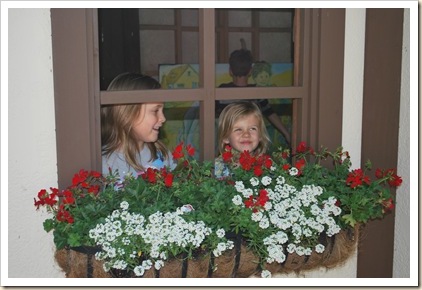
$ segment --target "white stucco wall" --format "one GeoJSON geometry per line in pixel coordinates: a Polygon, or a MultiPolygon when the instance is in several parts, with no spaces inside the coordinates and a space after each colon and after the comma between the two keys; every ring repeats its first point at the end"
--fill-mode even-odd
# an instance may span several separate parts
{"type": "MultiPolygon", "coordinates": [[[[410,179],[404,179],[403,184],[396,190],[396,211],[395,228],[394,251],[393,278],[410,278],[410,241],[417,241],[416,232],[414,239],[409,239],[411,225],[410,222],[410,198],[416,199],[418,194],[417,189],[411,192],[410,185],[410,179]]],[[[409,69],[410,63],[410,23],[409,19],[410,13],[410,9],[405,9],[404,14],[403,40],[402,63],[401,93],[400,104],[399,142],[398,155],[398,174],[402,176],[406,176],[410,177],[410,113],[410,73],[409,69]]],[[[418,100],[417,95],[413,100],[412,108],[418,109],[418,100]]],[[[414,123],[417,127],[417,112],[412,116],[414,123]]],[[[417,141],[411,143],[417,145],[417,141]]],[[[415,134],[413,138],[418,138],[415,134]]],[[[417,218],[415,214],[412,217],[417,218]]],[[[414,204],[418,204],[415,200],[414,204]]],[[[413,259],[417,259],[414,255],[413,259]]],[[[414,168],[418,165],[413,165],[414,168]]],[[[416,226],[411,227],[416,229],[416,226]]]]}
{"type": "Polygon", "coordinates": [[[57,167],[52,61],[51,23],[49,9],[10,9],[8,26],[9,30],[8,47],[8,92],[9,109],[8,120],[8,163],[8,227],[8,273],[9,277],[58,277],[62,276],[53,262],[53,250],[52,236],[45,233],[42,229],[42,223],[46,216],[40,212],[36,212],[33,199],[41,188],[57,187],[57,167]]]}
{"type": "MultiPolygon", "coordinates": [[[[8,224],[2,224],[2,280],[4,275],[10,278],[35,277],[56,278],[65,276],[54,263],[52,236],[45,233],[42,229],[42,222],[47,215],[34,211],[33,200],[39,189],[57,185],[56,151],[54,117],[53,79],[51,53],[51,26],[49,9],[9,9],[8,20],[8,60],[9,76],[8,99],[9,103],[8,112],[9,147],[8,152],[8,184],[6,190],[2,190],[2,212],[5,210],[3,196],[7,193],[8,224]],[[5,251],[5,239],[8,233],[8,255],[5,251]],[[8,273],[3,273],[6,264],[8,268],[8,273]]],[[[343,136],[343,145],[351,153],[353,164],[360,165],[360,141],[355,137],[360,135],[363,62],[364,30],[365,9],[346,9],[345,78],[344,83],[345,105],[343,125],[343,132],[349,132],[343,136]]],[[[328,271],[315,271],[306,277],[356,277],[356,257],[342,267],[328,271]]],[[[409,221],[405,211],[409,203],[407,194],[403,194],[396,213],[398,222],[404,217],[403,222],[409,221]]],[[[399,166],[405,166],[409,159],[407,150],[409,146],[401,142],[400,146],[399,166]]],[[[408,228],[402,227],[402,240],[396,249],[399,253],[403,249],[409,235],[408,228]]],[[[395,259],[395,269],[406,268],[408,264],[404,257],[395,259]]],[[[410,104],[404,100],[402,104],[401,117],[405,117],[410,104]]],[[[400,171],[404,179],[408,178],[408,170],[400,171]]],[[[401,120],[400,127],[408,128],[408,122],[401,120]]],[[[398,269],[395,273],[398,277],[407,274],[398,269]]],[[[9,283],[23,284],[22,280],[16,281],[10,279],[9,283]]],[[[401,137],[410,135],[400,131],[401,137]]],[[[4,80],[2,73],[2,85],[4,80]]]]}

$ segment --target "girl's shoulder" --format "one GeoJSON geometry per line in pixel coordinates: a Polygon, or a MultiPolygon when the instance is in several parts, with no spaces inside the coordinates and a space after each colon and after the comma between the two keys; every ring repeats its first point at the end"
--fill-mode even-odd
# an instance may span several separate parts
{"type": "Polygon", "coordinates": [[[103,174],[108,174],[111,172],[110,171],[114,173],[116,170],[122,176],[132,172],[133,171],[129,164],[127,163],[123,153],[121,152],[116,151],[108,155],[103,155],[102,158],[102,170],[103,174]]]}

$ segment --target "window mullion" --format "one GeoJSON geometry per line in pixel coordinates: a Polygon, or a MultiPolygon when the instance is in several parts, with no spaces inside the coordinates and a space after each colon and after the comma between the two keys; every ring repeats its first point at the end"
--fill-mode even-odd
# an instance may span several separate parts
{"type": "Polygon", "coordinates": [[[199,41],[200,79],[200,83],[204,90],[204,98],[200,105],[200,134],[201,160],[213,160],[215,156],[214,148],[215,140],[215,9],[211,8],[199,9],[199,41]]]}

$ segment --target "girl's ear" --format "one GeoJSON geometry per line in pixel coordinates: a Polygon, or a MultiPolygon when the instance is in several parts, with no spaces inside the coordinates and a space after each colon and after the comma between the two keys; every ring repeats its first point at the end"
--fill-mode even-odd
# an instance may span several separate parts
{"type": "Polygon", "coordinates": [[[225,144],[229,144],[229,140],[227,139],[223,139],[223,143],[225,144]]]}

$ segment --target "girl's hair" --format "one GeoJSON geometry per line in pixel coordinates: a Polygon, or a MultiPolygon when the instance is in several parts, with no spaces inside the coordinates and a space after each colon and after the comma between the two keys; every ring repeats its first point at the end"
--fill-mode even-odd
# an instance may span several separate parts
{"type": "Polygon", "coordinates": [[[259,73],[263,72],[267,72],[270,77],[272,74],[272,67],[270,63],[264,61],[260,61],[255,63],[252,68],[252,72],[251,74],[253,79],[255,79],[259,73]]]}
{"type": "MultiPolygon", "coordinates": [[[[134,121],[139,117],[141,110],[145,110],[143,102],[135,104],[113,105],[101,107],[101,127],[102,155],[110,156],[115,151],[119,149],[123,152],[126,162],[136,170],[142,170],[144,169],[137,159],[140,149],[139,145],[132,129],[134,121]]],[[[107,89],[109,91],[139,90],[150,89],[158,89],[161,87],[158,81],[148,76],[136,73],[122,73],[113,79],[107,89]]],[[[144,144],[151,150],[151,162],[155,159],[158,153],[162,154],[164,158],[168,158],[168,151],[165,145],[159,139],[155,142],[148,142],[144,144]]]]}
{"type": "Polygon", "coordinates": [[[238,119],[252,114],[256,116],[259,122],[259,126],[260,140],[258,145],[253,154],[261,154],[266,152],[269,146],[270,140],[265,124],[263,116],[257,104],[253,102],[249,101],[239,101],[230,104],[224,108],[219,118],[218,123],[218,134],[219,150],[221,155],[224,151],[225,147],[224,139],[228,138],[232,130],[235,123],[238,119]]]}

